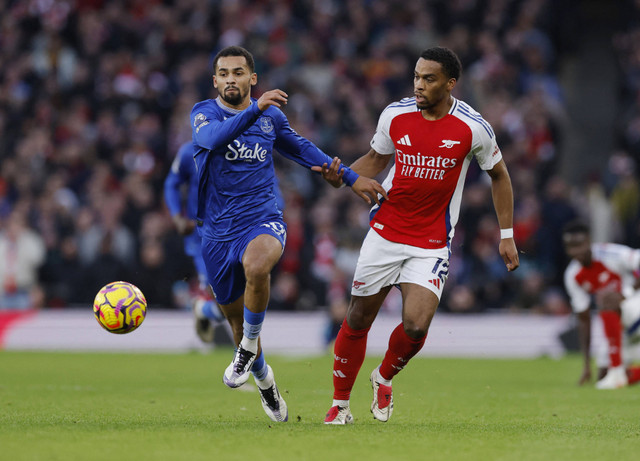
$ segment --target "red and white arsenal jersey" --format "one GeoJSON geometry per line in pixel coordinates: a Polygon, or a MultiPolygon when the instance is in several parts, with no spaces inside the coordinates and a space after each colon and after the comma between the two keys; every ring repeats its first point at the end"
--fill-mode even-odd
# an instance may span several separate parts
{"type": "Polygon", "coordinates": [[[564,276],[565,287],[570,297],[573,310],[577,313],[583,312],[589,308],[591,296],[601,290],[606,289],[612,289],[621,293],[626,297],[630,296],[636,291],[633,287],[635,280],[634,271],[637,271],[640,265],[640,251],[623,245],[606,243],[593,243],[592,248],[592,263],[589,267],[582,266],[577,260],[572,260],[566,268],[564,276]]]}
{"type": "Polygon", "coordinates": [[[426,120],[416,105],[415,98],[406,98],[398,102],[390,104],[381,114],[376,131],[371,142],[371,147],[380,154],[387,155],[395,154],[395,162],[382,185],[390,198],[372,208],[370,225],[383,237],[391,241],[429,249],[437,249],[449,246],[458,219],[463,188],[468,166],[474,155],[483,170],[490,170],[503,158],[491,126],[477,112],[465,103],[454,98],[452,107],[446,116],[436,121],[426,120]]]}

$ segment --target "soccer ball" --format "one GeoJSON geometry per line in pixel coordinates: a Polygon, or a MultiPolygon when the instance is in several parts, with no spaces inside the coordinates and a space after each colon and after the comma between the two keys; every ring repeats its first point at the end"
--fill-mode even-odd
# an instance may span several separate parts
{"type": "Polygon", "coordinates": [[[117,281],[108,284],[101,288],[94,300],[93,308],[95,317],[99,324],[106,330],[111,333],[118,334],[123,334],[131,332],[141,325],[146,315],[147,303],[145,298],[141,291],[134,285],[130,283],[122,281],[117,281]]]}

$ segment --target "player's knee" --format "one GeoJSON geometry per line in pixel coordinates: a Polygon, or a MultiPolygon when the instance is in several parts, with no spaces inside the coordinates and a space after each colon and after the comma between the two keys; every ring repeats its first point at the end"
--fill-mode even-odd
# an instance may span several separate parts
{"type": "Polygon", "coordinates": [[[411,338],[416,340],[422,338],[426,336],[428,332],[429,324],[427,323],[419,323],[405,320],[403,323],[404,330],[407,335],[411,338]]]}
{"type": "Polygon", "coordinates": [[[354,330],[362,330],[370,327],[373,322],[373,318],[361,309],[349,309],[347,316],[347,325],[354,330]]]}
{"type": "Polygon", "coordinates": [[[256,283],[268,281],[270,275],[271,267],[267,264],[260,261],[247,261],[244,265],[244,269],[245,275],[247,282],[252,283],[256,282],[256,283]]]}

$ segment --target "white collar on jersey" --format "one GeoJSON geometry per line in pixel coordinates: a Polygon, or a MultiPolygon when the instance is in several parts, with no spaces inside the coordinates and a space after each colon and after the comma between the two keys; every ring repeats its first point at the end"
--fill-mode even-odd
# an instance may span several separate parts
{"type": "MultiPolygon", "coordinates": [[[[215,100],[219,107],[226,111],[230,113],[237,114],[241,112],[242,112],[242,110],[234,109],[229,107],[225,105],[221,102],[220,96],[218,96],[215,100]]],[[[250,105],[254,103],[250,100],[250,105]]]]}

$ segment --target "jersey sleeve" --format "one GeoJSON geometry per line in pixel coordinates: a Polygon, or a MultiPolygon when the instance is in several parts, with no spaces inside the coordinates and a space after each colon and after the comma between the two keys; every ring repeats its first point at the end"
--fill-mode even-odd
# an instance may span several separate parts
{"type": "Polygon", "coordinates": [[[473,137],[471,151],[482,170],[491,170],[502,159],[502,155],[497,143],[495,134],[490,124],[483,119],[479,113],[475,112],[474,117],[478,123],[473,125],[473,137]]]}
{"type": "Polygon", "coordinates": [[[236,115],[225,120],[220,114],[208,107],[211,103],[209,100],[196,104],[192,110],[190,118],[192,129],[192,137],[194,144],[202,148],[212,150],[220,146],[224,146],[239,136],[251,126],[263,112],[259,110],[257,103],[254,103],[244,110],[236,115]]]}
{"type": "MultiPolygon", "coordinates": [[[[311,142],[297,133],[291,128],[287,119],[281,111],[275,110],[269,111],[269,115],[273,116],[276,121],[276,126],[277,132],[274,146],[280,154],[308,168],[315,166],[322,166],[324,163],[331,164],[332,158],[330,157],[311,142]]],[[[343,166],[344,172],[343,179],[346,185],[352,186],[359,176],[352,170],[349,167],[343,166]]]]}
{"type": "Polygon", "coordinates": [[[390,136],[389,132],[392,118],[394,117],[389,105],[381,114],[379,118],[377,127],[373,137],[370,143],[371,148],[375,150],[378,153],[384,155],[390,155],[395,153],[395,146],[390,136]]]}
{"type": "Polygon", "coordinates": [[[191,169],[187,162],[193,162],[193,148],[192,143],[187,143],[182,145],[173,161],[169,172],[164,182],[164,194],[165,202],[172,217],[182,212],[182,206],[181,193],[180,189],[182,185],[189,182],[191,169]]]}
{"type": "Polygon", "coordinates": [[[640,268],[640,250],[631,248],[624,245],[608,243],[608,244],[603,245],[604,251],[608,252],[615,253],[617,264],[620,266],[618,270],[631,273],[638,271],[640,268]]]}
{"type": "Polygon", "coordinates": [[[580,287],[575,278],[577,273],[576,266],[571,263],[567,268],[564,275],[564,282],[567,293],[569,295],[572,308],[575,313],[580,313],[588,310],[591,302],[591,297],[584,289],[580,287]]]}

